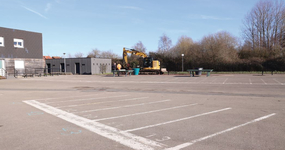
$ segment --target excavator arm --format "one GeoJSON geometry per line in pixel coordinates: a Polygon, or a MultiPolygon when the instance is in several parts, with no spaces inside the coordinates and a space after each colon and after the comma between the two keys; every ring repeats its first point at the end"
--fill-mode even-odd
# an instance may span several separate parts
{"type": "Polygon", "coordinates": [[[134,49],[128,49],[124,47],[123,50],[123,65],[125,68],[127,63],[128,65],[128,58],[127,60],[128,53],[139,56],[144,58],[148,57],[147,56],[145,53],[138,51],[134,49]]]}

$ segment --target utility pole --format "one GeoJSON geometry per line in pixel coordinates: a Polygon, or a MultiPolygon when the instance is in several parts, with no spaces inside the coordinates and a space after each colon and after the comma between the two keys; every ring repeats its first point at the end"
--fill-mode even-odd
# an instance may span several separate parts
{"type": "Polygon", "coordinates": [[[182,56],[182,73],[184,71],[183,62],[183,58],[184,54],[180,55],[182,56]]]}
{"type": "Polygon", "coordinates": [[[64,57],[64,66],[65,76],[66,74],[66,65],[65,54],[67,53],[63,53],[64,57]]]}

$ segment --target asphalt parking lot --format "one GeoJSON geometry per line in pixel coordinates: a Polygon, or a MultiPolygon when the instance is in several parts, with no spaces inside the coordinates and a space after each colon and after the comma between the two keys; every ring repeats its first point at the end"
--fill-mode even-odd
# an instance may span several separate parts
{"type": "Polygon", "coordinates": [[[55,76],[0,80],[0,148],[5,150],[16,149],[27,149],[31,150],[46,149],[50,150],[57,149],[67,150],[74,149],[86,150],[95,149],[171,149],[176,150],[180,149],[199,150],[227,150],[231,149],[246,150],[285,150],[285,75],[216,75],[196,77],[168,75],[149,75],[110,77],[112,76],[74,76],[55,76]]]}

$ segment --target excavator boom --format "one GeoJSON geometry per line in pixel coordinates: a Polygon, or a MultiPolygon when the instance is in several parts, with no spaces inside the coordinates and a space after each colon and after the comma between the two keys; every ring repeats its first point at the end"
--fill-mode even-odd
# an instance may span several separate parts
{"type": "Polygon", "coordinates": [[[144,70],[149,72],[153,72],[153,71],[157,72],[160,71],[160,62],[157,60],[153,60],[153,58],[152,57],[148,57],[146,53],[138,51],[134,49],[128,49],[124,47],[123,50],[123,67],[126,67],[128,63],[128,53],[139,56],[144,58],[143,66],[143,70],[142,71],[144,70]]]}
{"type": "Polygon", "coordinates": [[[148,56],[144,53],[139,51],[138,51],[134,49],[128,49],[124,47],[123,50],[123,63],[124,65],[128,64],[128,58],[127,60],[128,53],[139,56],[145,58],[148,56]]]}

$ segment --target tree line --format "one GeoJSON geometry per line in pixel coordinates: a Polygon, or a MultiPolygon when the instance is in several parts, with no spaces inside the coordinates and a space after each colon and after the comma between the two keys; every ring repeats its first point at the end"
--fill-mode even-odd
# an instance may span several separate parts
{"type": "MultiPolygon", "coordinates": [[[[245,17],[242,23],[242,39],[234,36],[230,33],[226,31],[222,31],[217,33],[207,35],[198,41],[193,41],[191,37],[185,36],[181,36],[176,44],[172,45],[171,39],[165,34],[160,37],[157,51],[150,52],[148,54],[161,62],[161,67],[165,68],[169,71],[182,71],[182,54],[184,54],[183,58],[184,70],[196,68],[200,67],[209,69],[213,69],[216,71],[271,71],[276,70],[281,71],[285,71],[285,5],[283,0],[260,0],[245,17]]],[[[106,58],[111,58],[115,61],[119,61],[118,56],[109,51],[105,52],[101,52],[96,49],[89,53],[88,57],[96,57],[99,55],[106,58]]],[[[142,64],[142,59],[136,56],[130,56],[129,61],[131,66],[142,64]]],[[[131,48],[145,52],[146,48],[141,41],[140,41],[131,48]]]]}

